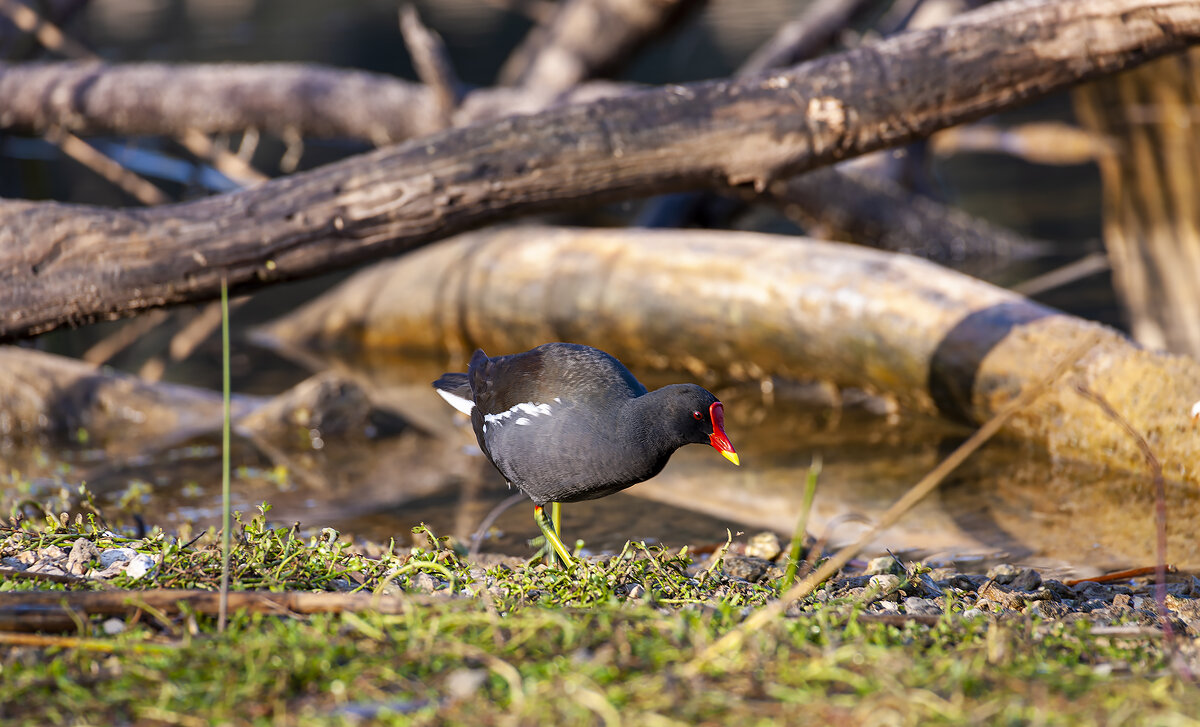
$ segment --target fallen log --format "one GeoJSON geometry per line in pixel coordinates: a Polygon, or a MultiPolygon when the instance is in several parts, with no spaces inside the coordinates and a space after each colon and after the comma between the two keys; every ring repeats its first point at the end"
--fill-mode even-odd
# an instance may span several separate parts
{"type": "MultiPolygon", "coordinates": [[[[218,392],[180,384],[145,381],[135,376],[48,353],[8,346],[0,347],[0,438],[14,438],[48,436],[59,441],[77,442],[106,449],[110,455],[143,453],[221,430],[224,404],[218,392]]],[[[395,433],[404,428],[403,420],[392,417],[385,422],[359,386],[333,373],[319,374],[272,398],[238,395],[231,400],[233,426],[238,433],[289,449],[297,431],[319,430],[324,438],[362,438],[367,430],[395,433]]]]}
{"type": "MultiPolygon", "coordinates": [[[[1038,305],[1016,294],[918,259],[849,245],[750,233],[691,231],[584,230],[520,227],[473,233],[358,274],[332,292],[261,330],[261,337],[291,346],[397,348],[467,358],[477,345],[494,355],[522,350],[549,340],[579,341],[606,349],[636,368],[685,368],[698,378],[816,378],[893,395],[905,406],[975,424],[986,421],[1072,346],[1099,330],[1104,342],[1081,362],[1077,377],[1102,395],[1149,441],[1169,478],[1200,485],[1200,442],[1188,414],[1200,394],[1200,364],[1190,358],[1143,350],[1114,330],[1038,305]]],[[[1006,432],[1039,444],[1053,455],[1140,472],[1144,464],[1139,447],[1072,387],[1061,387],[1014,417],[1006,432]]]]}
{"type": "Polygon", "coordinates": [[[1008,0],[963,15],[942,27],[908,33],[767,76],[674,86],[449,131],[217,197],[142,211],[18,201],[0,203],[0,340],[36,334],[63,325],[119,317],[148,308],[215,298],[224,279],[236,293],[279,281],[315,275],[402,251],[503,218],[555,209],[572,202],[597,202],[654,193],[744,185],[763,189],[772,181],[839,160],[922,137],[941,129],[1182,48],[1200,39],[1200,2],[1177,0],[1008,0]]]}

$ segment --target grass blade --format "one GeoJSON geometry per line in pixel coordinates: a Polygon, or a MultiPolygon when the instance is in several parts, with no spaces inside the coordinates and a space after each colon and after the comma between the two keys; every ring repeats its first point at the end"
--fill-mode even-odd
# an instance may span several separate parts
{"type": "Polygon", "coordinates": [[[218,628],[220,632],[224,631],[227,618],[230,552],[231,548],[230,446],[231,438],[231,390],[228,286],[227,279],[223,276],[221,283],[221,316],[223,396],[222,457],[222,571],[220,589],[218,628]]]}

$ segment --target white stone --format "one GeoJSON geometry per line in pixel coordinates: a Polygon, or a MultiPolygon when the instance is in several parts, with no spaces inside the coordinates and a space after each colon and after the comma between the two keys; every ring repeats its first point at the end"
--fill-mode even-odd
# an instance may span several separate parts
{"type": "Polygon", "coordinates": [[[157,562],[154,557],[141,553],[137,553],[129,563],[125,570],[125,575],[132,579],[139,579],[151,572],[155,569],[157,562]]]}
{"type": "Polygon", "coordinates": [[[134,549],[125,547],[113,548],[103,550],[99,556],[99,561],[101,568],[107,568],[115,563],[119,561],[130,561],[138,554],[134,549]]]}

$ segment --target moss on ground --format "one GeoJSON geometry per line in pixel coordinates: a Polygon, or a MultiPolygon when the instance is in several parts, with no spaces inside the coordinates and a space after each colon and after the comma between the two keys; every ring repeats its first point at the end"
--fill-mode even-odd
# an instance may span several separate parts
{"type": "MultiPolygon", "coordinates": [[[[693,670],[697,655],[778,593],[775,582],[753,583],[729,577],[716,561],[697,563],[686,553],[632,544],[619,555],[588,561],[569,573],[512,559],[482,567],[421,527],[424,548],[354,545],[329,530],[309,535],[267,527],[261,514],[240,525],[232,560],[235,589],[423,593],[401,616],[364,612],[297,617],[235,614],[222,634],[211,617],[198,614],[81,619],[72,645],[5,645],[0,662],[4,687],[0,718],[11,724],[293,724],[378,722],[412,724],[920,724],[1188,724],[1200,711],[1200,693],[1181,675],[1161,637],[1141,631],[1097,631],[1089,620],[1048,622],[1025,614],[963,616],[970,604],[951,599],[932,624],[871,622],[864,597],[829,588],[789,610],[792,615],[749,637],[739,649],[693,670]]],[[[51,519],[11,523],[0,532],[0,556],[67,550],[82,537],[100,548],[129,547],[154,557],[158,566],[146,576],[54,583],[25,577],[0,579],[0,608],[17,602],[23,590],[121,588],[217,588],[221,560],[211,533],[188,545],[158,531],[137,539],[115,536],[93,518],[51,519]]],[[[921,577],[923,569],[910,567],[900,586],[921,577]]],[[[1195,664],[1193,636],[1181,638],[1195,664]]]]}

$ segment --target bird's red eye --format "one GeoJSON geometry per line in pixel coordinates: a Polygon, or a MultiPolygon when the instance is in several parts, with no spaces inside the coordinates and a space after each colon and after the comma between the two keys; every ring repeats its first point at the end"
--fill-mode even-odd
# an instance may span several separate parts
{"type": "Polygon", "coordinates": [[[694,419],[698,421],[702,420],[703,416],[700,411],[694,411],[692,415],[694,419]]]}

